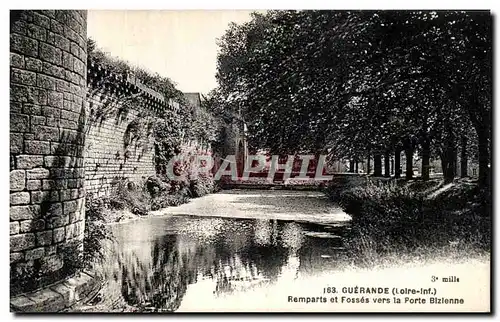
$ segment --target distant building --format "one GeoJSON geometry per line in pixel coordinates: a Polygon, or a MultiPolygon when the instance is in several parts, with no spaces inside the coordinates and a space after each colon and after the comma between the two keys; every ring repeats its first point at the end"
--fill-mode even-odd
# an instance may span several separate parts
{"type": "Polygon", "coordinates": [[[183,92],[184,96],[190,105],[194,107],[196,109],[201,108],[201,94],[197,92],[192,92],[188,93],[184,93],[183,92]]]}

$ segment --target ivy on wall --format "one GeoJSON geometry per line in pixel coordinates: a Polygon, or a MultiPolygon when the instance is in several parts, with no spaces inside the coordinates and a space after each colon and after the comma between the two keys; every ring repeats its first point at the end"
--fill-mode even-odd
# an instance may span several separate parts
{"type": "MultiPolygon", "coordinates": [[[[201,107],[195,107],[189,104],[183,93],[176,88],[174,83],[168,78],[133,65],[121,59],[113,57],[99,49],[93,39],[88,39],[88,66],[96,65],[107,71],[107,76],[92,85],[88,95],[101,95],[99,90],[112,87],[117,75],[125,77],[132,74],[144,85],[161,94],[165,100],[176,103],[156,113],[154,118],[140,116],[129,124],[124,140],[124,150],[134,141],[138,141],[143,136],[154,136],[155,160],[158,174],[165,174],[167,164],[172,157],[180,153],[187,142],[196,142],[200,145],[207,147],[220,145],[217,141],[221,136],[219,132],[225,123],[211,111],[209,105],[203,103],[201,107]]],[[[110,99],[91,110],[89,119],[91,124],[101,122],[118,109],[126,115],[129,108],[144,104],[144,97],[136,93],[115,93],[114,99],[110,99]]]]}

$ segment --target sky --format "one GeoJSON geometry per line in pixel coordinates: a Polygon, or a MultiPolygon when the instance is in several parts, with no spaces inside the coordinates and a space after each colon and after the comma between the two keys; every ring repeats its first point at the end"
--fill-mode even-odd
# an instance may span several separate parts
{"type": "Polygon", "coordinates": [[[242,23],[250,20],[251,11],[237,10],[202,11],[193,10],[181,11],[148,11],[88,10],[88,36],[97,42],[98,47],[112,55],[171,79],[176,84],[178,89],[184,92],[200,92],[205,94],[217,86],[215,76],[217,50],[216,39],[223,35],[230,22],[242,23]]]}

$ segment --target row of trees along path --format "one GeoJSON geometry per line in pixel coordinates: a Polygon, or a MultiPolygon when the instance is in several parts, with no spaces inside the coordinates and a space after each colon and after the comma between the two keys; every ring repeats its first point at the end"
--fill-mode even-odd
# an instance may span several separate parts
{"type": "Polygon", "coordinates": [[[492,18],[489,12],[335,11],[271,11],[264,14],[254,14],[250,22],[238,25],[234,23],[218,41],[220,47],[217,70],[218,87],[209,96],[213,108],[238,110],[242,112],[248,125],[250,145],[264,147],[281,154],[312,152],[325,153],[361,160],[373,155],[375,168],[381,167],[381,155],[395,156],[395,169],[399,169],[401,151],[411,160],[414,153],[419,153],[422,159],[422,178],[429,179],[429,158],[441,158],[445,180],[451,180],[455,177],[457,154],[461,150],[461,160],[466,162],[468,158],[477,158],[479,162],[479,183],[486,186],[489,182],[489,172],[491,132],[492,74],[492,18]]]}

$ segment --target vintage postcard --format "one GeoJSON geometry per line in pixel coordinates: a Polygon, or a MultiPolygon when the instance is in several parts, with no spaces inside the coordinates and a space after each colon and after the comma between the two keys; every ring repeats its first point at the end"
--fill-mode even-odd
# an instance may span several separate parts
{"type": "Polygon", "coordinates": [[[490,11],[398,10],[10,10],[10,312],[137,312],[410,312],[491,313],[492,161],[492,15],[490,11]]]}

